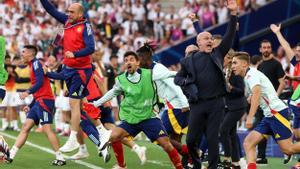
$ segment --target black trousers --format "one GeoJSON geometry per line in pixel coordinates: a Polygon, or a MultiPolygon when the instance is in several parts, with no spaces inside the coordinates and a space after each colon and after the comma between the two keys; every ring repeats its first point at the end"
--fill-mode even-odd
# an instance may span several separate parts
{"type": "Polygon", "coordinates": [[[220,98],[206,101],[200,101],[196,104],[190,104],[191,111],[190,112],[189,123],[189,127],[187,135],[186,141],[190,155],[193,161],[194,169],[201,169],[201,161],[198,152],[199,143],[204,133],[208,143],[208,169],[217,169],[217,166],[219,158],[219,147],[218,145],[219,141],[218,136],[220,124],[223,117],[225,104],[224,102],[224,98],[220,98]]]}
{"type": "Polygon", "coordinates": [[[225,114],[224,119],[221,125],[220,130],[220,138],[221,142],[223,145],[224,149],[224,153],[225,157],[231,157],[233,163],[234,162],[238,162],[240,158],[240,153],[239,149],[240,144],[238,143],[237,134],[236,127],[237,129],[237,123],[243,115],[245,113],[245,109],[243,108],[240,109],[231,111],[227,111],[225,114]]]}

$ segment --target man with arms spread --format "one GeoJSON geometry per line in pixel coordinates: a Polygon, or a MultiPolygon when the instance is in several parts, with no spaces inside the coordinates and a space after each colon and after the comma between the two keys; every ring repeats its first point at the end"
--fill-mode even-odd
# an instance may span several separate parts
{"type": "Polygon", "coordinates": [[[116,127],[112,129],[110,140],[111,142],[115,142],[121,140],[127,136],[131,136],[135,137],[139,132],[143,131],[146,135],[152,142],[157,141],[160,146],[167,152],[173,164],[177,169],[183,169],[179,155],[176,149],[171,144],[164,127],[161,121],[156,116],[154,109],[155,103],[156,105],[157,98],[153,82],[159,80],[167,78],[175,75],[166,73],[162,74],[152,74],[151,70],[138,68],[140,62],[137,54],[131,51],[129,51],[124,54],[124,62],[127,69],[124,73],[120,75],[116,78],[116,82],[113,88],[106,93],[103,97],[93,103],[97,107],[112,99],[112,98],[123,93],[125,98],[121,101],[119,116],[122,123],[116,127]]]}

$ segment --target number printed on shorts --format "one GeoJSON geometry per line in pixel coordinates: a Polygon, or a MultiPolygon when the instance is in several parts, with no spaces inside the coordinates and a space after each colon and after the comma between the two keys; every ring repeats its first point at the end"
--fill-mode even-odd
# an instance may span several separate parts
{"type": "Polygon", "coordinates": [[[48,116],[48,112],[44,111],[43,112],[43,121],[46,122],[49,120],[48,116]]]}

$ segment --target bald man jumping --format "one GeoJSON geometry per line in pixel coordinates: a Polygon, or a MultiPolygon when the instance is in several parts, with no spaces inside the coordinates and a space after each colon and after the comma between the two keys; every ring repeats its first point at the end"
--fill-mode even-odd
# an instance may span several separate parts
{"type": "MultiPolygon", "coordinates": [[[[95,49],[94,38],[92,29],[90,24],[84,13],[84,7],[79,3],[73,3],[69,6],[67,10],[67,14],[59,12],[48,0],[40,0],[45,10],[59,22],[64,24],[64,33],[63,38],[62,45],[64,49],[64,57],[63,64],[65,65],[63,71],[68,90],[68,94],[71,110],[71,130],[70,137],[64,146],[60,150],[64,152],[68,152],[78,148],[76,138],[79,128],[81,109],[80,105],[84,98],[89,94],[87,89],[87,85],[90,78],[92,74],[92,70],[91,63],[92,63],[91,56],[95,49]]],[[[106,147],[110,132],[106,132],[102,134],[101,133],[99,149],[102,150],[106,147]]],[[[52,78],[51,77],[51,73],[47,73],[48,77],[52,78]]]]}

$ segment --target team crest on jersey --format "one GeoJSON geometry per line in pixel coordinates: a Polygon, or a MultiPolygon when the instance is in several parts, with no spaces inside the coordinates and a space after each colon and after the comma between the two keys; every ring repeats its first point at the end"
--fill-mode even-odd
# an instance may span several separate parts
{"type": "Polygon", "coordinates": [[[248,79],[252,76],[249,75],[247,75],[246,79],[248,79]]]}
{"type": "Polygon", "coordinates": [[[75,30],[79,33],[82,32],[83,28],[82,30],[82,27],[79,27],[75,30]]]}

